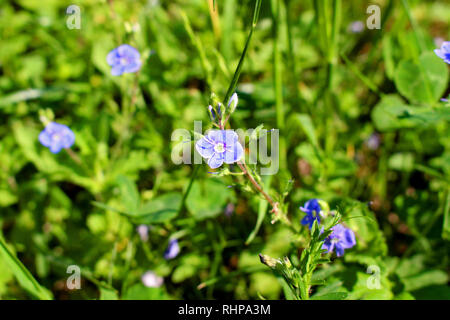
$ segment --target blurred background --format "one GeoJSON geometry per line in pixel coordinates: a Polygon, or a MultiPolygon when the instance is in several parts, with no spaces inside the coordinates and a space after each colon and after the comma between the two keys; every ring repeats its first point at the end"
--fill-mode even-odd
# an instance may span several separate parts
{"type": "Polygon", "coordinates": [[[285,299],[286,284],[259,262],[259,252],[276,257],[288,256],[295,262],[307,241],[307,229],[300,226],[302,204],[310,198],[324,199],[345,217],[366,217],[347,220],[357,235],[357,246],[317,271],[317,278],[327,278],[327,285],[314,288],[314,294],[338,289],[349,293],[349,299],[449,299],[448,270],[450,229],[450,152],[449,107],[439,100],[448,96],[448,66],[432,52],[449,38],[450,5],[448,1],[341,1],[306,1],[294,0],[264,1],[237,87],[239,103],[231,121],[234,128],[279,128],[282,141],[280,174],[264,177],[265,187],[282,194],[291,180],[292,189],[287,196],[289,220],[302,231],[298,234],[278,223],[271,225],[271,217],[262,200],[238,187],[232,177],[213,178],[206,164],[200,167],[187,198],[183,198],[193,173],[192,165],[175,165],[171,159],[172,148],[180,141],[170,141],[174,129],[194,130],[194,119],[209,123],[207,108],[211,91],[222,99],[225,95],[250,31],[255,1],[220,0],[118,1],[2,0],[0,8],[0,233],[5,244],[0,259],[0,299],[52,298],[57,299],[285,299]],[[45,118],[70,126],[76,137],[72,155],[65,151],[55,155],[37,141],[45,118]],[[140,50],[143,66],[138,73],[112,77],[105,55],[125,42],[140,50]],[[4,248],[14,253],[39,283],[39,289],[30,288],[17,274],[4,248]],[[67,287],[68,265],[81,267],[81,290],[71,290],[67,287]],[[380,29],[367,29],[368,7],[373,4],[380,6],[380,29]],[[148,270],[165,279],[160,287],[147,287],[140,278],[148,270]],[[172,237],[178,238],[180,253],[174,259],[164,260],[164,252],[172,237]],[[367,287],[368,266],[376,266],[381,286],[377,289],[367,287]],[[69,4],[80,7],[80,28],[68,29],[74,15],[65,13],[69,4]],[[323,6],[331,19],[324,21],[317,17],[318,7],[323,6]],[[330,24],[334,11],[339,19],[330,24]],[[432,92],[423,98],[424,87],[432,92]]]}

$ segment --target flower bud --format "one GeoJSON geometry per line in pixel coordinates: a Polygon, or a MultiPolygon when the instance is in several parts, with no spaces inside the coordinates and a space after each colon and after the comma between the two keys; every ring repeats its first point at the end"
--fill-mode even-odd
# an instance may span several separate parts
{"type": "Polygon", "coordinates": [[[234,112],[237,106],[238,102],[238,97],[236,93],[234,93],[229,100],[228,105],[228,107],[230,114],[234,112]]]}
{"type": "Polygon", "coordinates": [[[282,262],[278,259],[271,258],[271,257],[266,255],[260,254],[259,255],[260,259],[261,263],[262,263],[266,265],[271,268],[275,268],[278,263],[280,263],[282,262]]]}

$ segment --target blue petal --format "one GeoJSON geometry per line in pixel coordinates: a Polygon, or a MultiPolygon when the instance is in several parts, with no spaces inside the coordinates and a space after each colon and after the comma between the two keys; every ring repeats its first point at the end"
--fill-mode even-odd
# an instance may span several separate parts
{"type": "Polygon", "coordinates": [[[140,68],[141,66],[141,62],[139,61],[135,61],[137,62],[133,62],[125,66],[124,67],[124,72],[127,73],[132,73],[137,72],[140,68]]]}
{"type": "Polygon", "coordinates": [[[339,243],[335,245],[336,253],[337,256],[340,257],[343,255],[344,255],[344,249],[339,243]]]}
{"type": "Polygon", "coordinates": [[[220,143],[224,143],[224,136],[222,132],[223,130],[210,130],[207,135],[207,138],[215,144],[220,143]]]}
{"type": "Polygon", "coordinates": [[[120,65],[115,65],[111,70],[111,75],[116,76],[118,76],[122,74],[124,70],[124,67],[120,65]]]}
{"type": "Polygon", "coordinates": [[[196,149],[199,154],[204,158],[208,158],[207,159],[211,158],[214,153],[214,144],[210,143],[212,142],[210,141],[204,137],[196,142],[196,149]]]}
{"type": "Polygon", "coordinates": [[[354,233],[351,229],[346,229],[343,235],[342,240],[342,244],[344,248],[352,248],[355,244],[356,246],[356,241],[354,233]]]}
{"type": "Polygon", "coordinates": [[[219,167],[223,164],[224,161],[223,157],[223,153],[214,153],[212,157],[208,160],[208,165],[213,169],[215,169],[219,167]]]}
{"type": "Polygon", "coordinates": [[[62,149],[62,145],[58,142],[53,141],[51,145],[50,146],[50,151],[55,154],[59,153],[61,150],[62,149]]]}
{"type": "Polygon", "coordinates": [[[42,145],[46,147],[49,147],[51,143],[51,138],[47,131],[44,129],[39,135],[39,140],[42,145]]]}
{"type": "Polygon", "coordinates": [[[225,153],[224,158],[225,163],[230,164],[239,161],[242,157],[244,152],[243,149],[242,145],[237,141],[230,146],[228,143],[226,149],[225,153]]]}
{"type": "Polygon", "coordinates": [[[107,58],[107,62],[110,66],[114,66],[115,64],[119,63],[120,57],[119,58],[117,49],[114,49],[108,53],[107,58]]]}
{"type": "Polygon", "coordinates": [[[127,44],[123,44],[125,45],[122,45],[117,48],[118,52],[121,57],[126,57],[130,59],[131,60],[137,60],[140,58],[140,54],[138,50],[131,46],[127,44]]]}

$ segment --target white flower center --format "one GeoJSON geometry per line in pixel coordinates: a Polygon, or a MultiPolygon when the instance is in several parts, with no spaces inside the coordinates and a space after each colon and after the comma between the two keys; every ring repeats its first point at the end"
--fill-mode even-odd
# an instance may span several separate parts
{"type": "Polygon", "coordinates": [[[53,134],[52,139],[55,141],[59,141],[61,138],[59,134],[53,134]]]}
{"type": "Polygon", "coordinates": [[[225,152],[225,147],[223,143],[217,143],[214,147],[214,151],[218,153],[222,153],[225,152]]]}

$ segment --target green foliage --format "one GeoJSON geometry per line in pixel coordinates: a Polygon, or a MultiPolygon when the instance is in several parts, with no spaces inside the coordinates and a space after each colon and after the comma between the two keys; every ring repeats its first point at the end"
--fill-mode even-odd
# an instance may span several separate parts
{"type": "Polygon", "coordinates": [[[448,98],[449,66],[433,53],[441,39],[449,41],[450,6],[442,1],[381,1],[381,30],[365,30],[361,33],[348,32],[349,23],[366,20],[369,1],[231,0],[214,2],[214,11],[207,1],[162,0],[80,1],[82,29],[67,29],[65,1],[11,1],[2,1],[0,16],[0,232],[0,299],[9,299],[397,299],[449,299],[448,281],[450,220],[450,103],[439,100],[448,98]],[[276,175],[260,176],[259,168],[267,164],[248,165],[249,173],[276,204],[276,208],[254,186],[236,164],[211,173],[206,164],[176,164],[171,160],[175,149],[187,149],[213,125],[208,116],[208,105],[226,104],[235,91],[240,99],[235,111],[220,109],[230,119],[227,128],[255,129],[245,141],[246,156],[251,145],[270,135],[270,129],[280,129],[280,170],[276,175]],[[139,73],[113,77],[105,55],[123,42],[138,48],[143,64],[139,73]],[[73,148],[54,154],[39,143],[38,136],[48,120],[68,125],[77,136],[73,148]],[[334,222],[333,217],[356,232],[356,245],[340,257],[322,252],[322,243],[334,222]],[[310,230],[300,223],[305,214],[298,208],[311,198],[318,198],[328,219],[310,230]],[[67,289],[68,265],[78,265],[81,270],[81,290],[67,289]],[[145,288],[140,277],[149,269],[165,280],[160,288],[145,288]],[[170,239],[178,239],[181,253],[168,261],[163,256],[170,239]],[[171,141],[175,129],[183,129],[191,135],[171,141]],[[193,133],[195,120],[203,122],[202,133],[193,133]]]}

